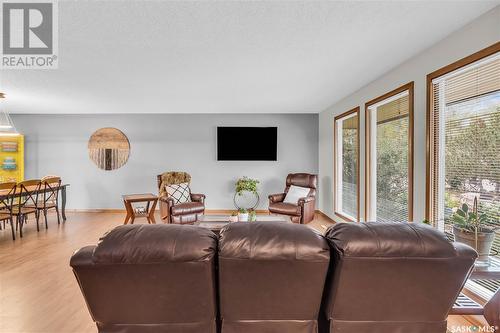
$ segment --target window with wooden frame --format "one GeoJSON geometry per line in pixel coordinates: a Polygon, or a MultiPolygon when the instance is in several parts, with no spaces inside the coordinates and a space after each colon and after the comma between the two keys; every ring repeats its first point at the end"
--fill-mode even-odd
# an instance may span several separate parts
{"type": "Polygon", "coordinates": [[[334,211],[337,216],[347,221],[359,221],[359,122],[359,118],[360,108],[357,107],[334,118],[334,211]]]}
{"type": "Polygon", "coordinates": [[[365,163],[365,221],[396,222],[411,222],[413,218],[413,105],[414,83],[411,82],[365,104],[366,157],[365,163]]]}
{"type": "MultiPolygon", "coordinates": [[[[426,218],[438,228],[453,238],[453,213],[465,203],[472,207],[474,198],[478,198],[478,213],[487,215],[486,224],[496,227],[500,227],[500,42],[432,73],[427,76],[427,145],[426,218]]],[[[474,291],[486,295],[500,287],[500,281],[485,281],[475,281],[474,291]]],[[[491,265],[500,268],[500,237],[496,235],[490,255],[491,265]]]]}

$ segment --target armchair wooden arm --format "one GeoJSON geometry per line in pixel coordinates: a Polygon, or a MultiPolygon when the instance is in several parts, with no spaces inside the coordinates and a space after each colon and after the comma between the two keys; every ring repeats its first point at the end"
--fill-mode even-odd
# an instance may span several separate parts
{"type": "Polygon", "coordinates": [[[159,199],[160,216],[163,221],[167,220],[167,224],[169,222],[168,218],[169,218],[171,206],[172,208],[174,204],[174,200],[172,198],[165,196],[160,196],[159,199]]]}
{"type": "Polygon", "coordinates": [[[166,196],[163,196],[159,197],[159,200],[166,203],[170,206],[173,206],[174,204],[174,199],[170,197],[166,196]]]}
{"type": "Polygon", "coordinates": [[[204,203],[205,201],[206,196],[203,194],[199,194],[191,193],[191,199],[193,202],[197,202],[204,203]]]}

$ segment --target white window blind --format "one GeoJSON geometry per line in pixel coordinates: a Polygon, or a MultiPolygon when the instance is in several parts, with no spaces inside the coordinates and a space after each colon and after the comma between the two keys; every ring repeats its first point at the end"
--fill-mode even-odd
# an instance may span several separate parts
{"type": "Polygon", "coordinates": [[[411,149],[410,112],[411,108],[410,101],[410,91],[406,90],[368,107],[367,111],[368,131],[368,159],[367,170],[368,174],[367,209],[367,221],[396,222],[406,222],[411,221],[411,170],[412,166],[410,160],[411,149]]]}
{"type": "MultiPolygon", "coordinates": [[[[479,211],[488,215],[491,225],[500,226],[500,52],[479,60],[459,69],[436,78],[431,81],[431,108],[429,129],[430,149],[430,187],[429,191],[430,217],[437,227],[451,235],[452,224],[450,218],[454,209],[463,203],[472,204],[473,197],[479,195],[479,211]]],[[[498,254],[500,250],[500,238],[497,234],[493,248],[493,254],[497,254],[491,263],[500,265],[498,254]]],[[[492,281],[482,281],[478,283],[491,291],[500,285],[492,281]]]]}

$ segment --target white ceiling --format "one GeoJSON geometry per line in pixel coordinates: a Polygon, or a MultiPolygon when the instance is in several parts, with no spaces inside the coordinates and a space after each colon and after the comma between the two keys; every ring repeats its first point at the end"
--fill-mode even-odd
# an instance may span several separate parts
{"type": "Polygon", "coordinates": [[[0,89],[8,95],[4,106],[10,113],[317,113],[435,43],[483,13],[498,5],[499,1],[323,2],[236,2],[81,1],[77,2],[59,2],[59,70],[5,70],[0,73],[0,89]]]}

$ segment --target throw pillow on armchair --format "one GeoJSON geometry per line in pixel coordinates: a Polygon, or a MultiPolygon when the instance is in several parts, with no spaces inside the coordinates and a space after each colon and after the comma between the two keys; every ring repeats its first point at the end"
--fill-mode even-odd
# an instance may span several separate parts
{"type": "Polygon", "coordinates": [[[301,187],[299,186],[291,185],[285,198],[283,201],[284,203],[288,203],[296,205],[298,204],[298,200],[301,198],[307,197],[310,191],[310,188],[301,187]]]}
{"type": "Polygon", "coordinates": [[[166,193],[167,191],[167,196],[173,199],[174,200],[174,204],[178,204],[182,203],[191,202],[191,193],[189,185],[190,184],[186,182],[186,183],[167,185],[165,187],[166,193]]]}

